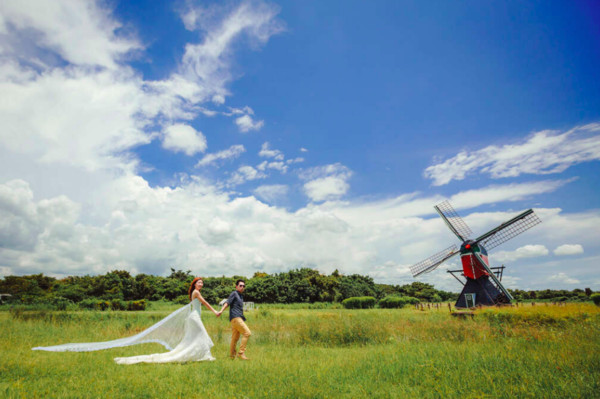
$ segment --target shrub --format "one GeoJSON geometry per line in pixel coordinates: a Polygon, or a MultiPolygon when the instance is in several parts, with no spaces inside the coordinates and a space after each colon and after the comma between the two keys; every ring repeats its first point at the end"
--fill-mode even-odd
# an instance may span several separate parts
{"type": "Polygon", "coordinates": [[[364,309],[373,308],[376,302],[376,298],[368,296],[366,297],[351,297],[346,299],[342,301],[342,305],[347,309],[364,309]]]}
{"type": "Polygon", "coordinates": [[[402,296],[401,298],[408,304],[414,305],[420,303],[420,300],[417,298],[409,296],[402,296]]]}
{"type": "Polygon", "coordinates": [[[78,303],[78,305],[80,308],[87,309],[95,309],[95,305],[97,301],[96,299],[88,298],[86,299],[84,299],[78,303]]]}
{"type": "Polygon", "coordinates": [[[50,304],[57,310],[66,310],[68,306],[72,304],[72,302],[68,299],[63,297],[57,296],[55,296],[50,298],[50,304]]]}
{"type": "Polygon", "coordinates": [[[404,307],[407,303],[403,298],[396,296],[387,296],[385,297],[379,301],[379,307],[382,308],[400,308],[404,307]]]}
{"type": "Polygon", "coordinates": [[[600,293],[595,293],[590,296],[590,297],[596,305],[600,306],[600,293]]]}
{"type": "Polygon", "coordinates": [[[554,298],[554,301],[557,302],[565,302],[569,300],[567,299],[570,299],[565,296],[562,296],[554,298]]]}
{"type": "Polygon", "coordinates": [[[127,304],[127,310],[132,311],[142,311],[146,309],[147,301],[144,299],[140,300],[134,301],[129,301],[127,304]]]}
{"type": "Polygon", "coordinates": [[[94,298],[83,299],[78,305],[78,306],[85,309],[98,310],[106,310],[110,308],[111,308],[111,302],[103,300],[99,300],[94,298]]]}
{"type": "Polygon", "coordinates": [[[123,301],[118,299],[114,299],[110,301],[110,309],[113,310],[126,310],[127,306],[126,302],[123,301]]]}

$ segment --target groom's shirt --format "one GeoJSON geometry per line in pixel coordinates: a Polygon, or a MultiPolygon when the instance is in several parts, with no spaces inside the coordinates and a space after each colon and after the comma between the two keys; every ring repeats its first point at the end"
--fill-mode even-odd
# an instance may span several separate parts
{"type": "Polygon", "coordinates": [[[227,300],[230,308],[229,317],[230,322],[233,318],[241,317],[245,322],[246,320],[243,314],[243,298],[241,294],[236,290],[230,294],[227,300]]]}

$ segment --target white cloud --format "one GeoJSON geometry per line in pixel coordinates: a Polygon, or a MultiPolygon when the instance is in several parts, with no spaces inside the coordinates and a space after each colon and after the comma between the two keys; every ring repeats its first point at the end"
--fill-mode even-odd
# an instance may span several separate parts
{"type": "Polygon", "coordinates": [[[262,144],[259,154],[260,157],[273,158],[274,158],[279,161],[283,161],[284,157],[283,153],[280,151],[275,149],[271,149],[269,144],[270,143],[266,142],[262,144]]]}
{"type": "Polygon", "coordinates": [[[435,186],[444,185],[453,180],[463,180],[467,175],[478,173],[488,174],[493,178],[514,177],[523,174],[548,174],[561,172],[573,165],[584,162],[600,160],[600,124],[595,123],[582,126],[578,126],[563,133],[546,130],[535,133],[525,142],[518,144],[510,144],[502,146],[489,146],[477,151],[464,150],[455,156],[443,162],[427,167],[424,172],[425,177],[432,179],[435,186]]]}
{"type": "Polygon", "coordinates": [[[138,81],[130,75],[108,71],[88,72],[73,69],[69,70],[54,70],[22,82],[0,81],[0,118],[4,126],[0,133],[0,144],[9,151],[27,156],[44,163],[59,163],[82,167],[90,171],[106,168],[125,168],[132,163],[126,151],[135,146],[150,142],[150,135],[143,130],[147,122],[139,112],[144,99],[138,81]]]}
{"type": "Polygon", "coordinates": [[[459,205],[458,209],[463,208],[469,208],[480,205],[487,204],[492,204],[505,201],[520,201],[536,195],[553,192],[559,188],[573,181],[572,178],[567,180],[547,180],[534,182],[518,183],[503,185],[491,185],[481,189],[463,191],[451,197],[451,201],[455,204],[459,205]]]}
{"type": "Polygon", "coordinates": [[[319,202],[322,201],[336,199],[344,195],[349,190],[349,185],[345,179],[334,176],[330,176],[328,177],[320,178],[312,180],[304,184],[304,189],[307,196],[313,201],[319,202]]]}
{"type": "Polygon", "coordinates": [[[243,116],[236,118],[235,122],[241,132],[244,133],[248,132],[251,130],[259,130],[263,127],[264,123],[262,120],[258,121],[254,121],[251,116],[247,115],[243,115],[243,116]]]}
{"type": "Polygon", "coordinates": [[[582,246],[578,244],[563,244],[554,249],[553,252],[555,255],[562,256],[567,256],[583,254],[584,250],[582,246]]]}
{"type": "Polygon", "coordinates": [[[246,107],[240,108],[228,107],[229,111],[230,112],[223,112],[223,115],[229,116],[240,115],[254,115],[254,113],[253,109],[248,106],[244,106],[246,107]]]}
{"type": "Polygon", "coordinates": [[[236,172],[234,172],[229,180],[228,179],[227,185],[231,187],[242,184],[247,181],[267,178],[266,174],[252,167],[252,166],[245,165],[238,168],[236,172]]]}
{"type": "Polygon", "coordinates": [[[240,156],[244,152],[246,151],[244,145],[233,145],[227,149],[217,152],[218,153],[206,154],[196,165],[196,167],[206,166],[219,160],[234,159],[240,156]]]}
{"type": "MultiPolygon", "coordinates": [[[[293,212],[267,205],[252,197],[233,199],[205,181],[193,178],[176,188],[152,187],[139,176],[125,175],[114,179],[96,194],[102,199],[102,206],[93,207],[98,219],[87,220],[83,205],[61,196],[39,201],[27,182],[17,181],[0,184],[0,270],[18,274],[43,273],[52,275],[104,273],[116,265],[134,273],[164,274],[170,265],[184,265],[197,273],[208,276],[237,274],[248,275],[258,269],[273,273],[304,265],[329,273],[338,268],[344,273],[372,274],[380,282],[403,284],[413,282],[407,267],[455,241],[441,219],[427,211],[428,218],[420,217],[420,200],[432,206],[436,199],[407,195],[385,202],[360,203],[328,202],[321,205],[312,204],[293,212]]],[[[600,212],[594,211],[578,214],[564,214],[558,209],[535,209],[544,223],[505,244],[507,252],[518,254],[504,272],[508,288],[549,288],[548,283],[562,288],[566,282],[547,278],[565,271],[564,260],[554,263],[549,256],[542,256],[543,249],[569,239],[591,246],[599,239],[598,234],[589,234],[600,221],[600,212]],[[517,250],[511,249],[512,243],[519,245],[517,250]]],[[[581,283],[596,289],[598,255],[591,255],[568,267],[581,283]]],[[[475,231],[506,221],[514,212],[462,213],[465,220],[475,231]]],[[[452,261],[420,280],[433,283],[440,289],[459,291],[460,287],[443,269],[459,267],[458,261],[452,261]]],[[[276,196],[285,192],[283,187],[256,189],[255,195],[276,196]]],[[[257,172],[247,167],[239,173],[254,178],[257,172]]],[[[497,265],[496,252],[491,252],[493,265],[497,265]]]]}
{"type": "MultiPolygon", "coordinates": [[[[149,130],[153,124],[163,125],[167,119],[174,127],[164,127],[165,147],[190,154],[205,151],[207,141],[202,134],[181,128],[182,122],[193,119],[200,114],[215,114],[198,105],[206,100],[223,104],[227,91],[224,86],[230,79],[231,47],[238,37],[262,43],[277,32],[276,9],[261,3],[246,4],[233,9],[224,7],[209,29],[203,31],[205,38],[199,46],[204,49],[202,61],[219,65],[217,73],[228,77],[221,79],[210,74],[195,74],[193,52],[187,52],[177,73],[164,80],[148,82],[120,61],[122,56],[140,47],[137,41],[117,34],[121,26],[102,3],[61,1],[51,2],[25,2],[7,1],[0,4],[0,49],[3,53],[0,64],[0,117],[4,126],[0,131],[0,178],[16,178],[14,163],[22,163],[30,172],[39,167],[81,177],[78,181],[88,181],[80,171],[82,167],[89,173],[104,173],[108,176],[138,170],[138,161],[130,150],[159,136],[149,130]],[[27,46],[16,46],[25,34],[32,43],[27,46]],[[64,58],[68,65],[56,64],[56,57],[64,58]],[[90,68],[90,64],[108,68],[90,68]],[[31,35],[32,29],[42,33],[31,35]],[[214,54],[207,49],[218,49],[214,54]]],[[[28,172],[32,183],[38,187],[38,179],[48,188],[53,179],[65,186],[62,178],[40,179],[28,172]]],[[[243,107],[241,112],[252,113],[251,107],[243,107]]],[[[259,122],[252,122],[251,127],[258,127],[259,122]]]]}
{"type": "Polygon", "coordinates": [[[111,17],[110,11],[94,1],[71,1],[67,0],[35,1],[5,0],[0,3],[0,48],[5,53],[20,56],[24,47],[23,43],[37,43],[52,50],[69,63],[80,65],[94,65],[116,69],[118,60],[127,53],[142,48],[135,38],[126,37],[116,33],[122,26],[111,17]]]}
{"type": "Polygon", "coordinates": [[[272,162],[264,161],[259,164],[255,167],[259,170],[264,171],[268,169],[272,169],[280,171],[283,174],[287,173],[289,163],[280,161],[274,161],[272,162]]]}
{"type": "Polygon", "coordinates": [[[258,187],[254,190],[254,194],[259,198],[269,203],[272,203],[286,196],[288,192],[288,185],[274,184],[276,185],[262,185],[258,187]]]}
{"type": "Polygon", "coordinates": [[[199,152],[204,152],[207,147],[206,137],[201,132],[197,131],[191,126],[183,124],[175,124],[168,126],[164,129],[163,148],[176,152],[182,152],[189,156],[193,155],[199,152]]]}
{"type": "Polygon", "coordinates": [[[298,158],[290,159],[286,160],[286,164],[291,164],[304,162],[305,160],[305,159],[301,157],[296,157],[298,158]]]}
{"type": "Polygon", "coordinates": [[[491,258],[496,262],[511,262],[519,259],[526,258],[530,258],[543,256],[547,256],[549,253],[548,249],[543,245],[527,245],[520,247],[513,251],[496,251],[492,253],[491,258]]]}
{"type": "Polygon", "coordinates": [[[311,168],[301,172],[299,175],[301,179],[308,180],[304,185],[305,194],[313,201],[318,202],[328,200],[335,200],[346,194],[350,186],[347,181],[352,175],[352,171],[343,165],[338,163],[311,168]]]}
{"type": "Polygon", "coordinates": [[[577,279],[569,277],[568,275],[562,272],[549,276],[548,280],[550,281],[557,282],[563,284],[580,284],[580,281],[577,279]]]}
{"type": "Polygon", "coordinates": [[[300,150],[302,152],[308,152],[308,149],[307,149],[303,147],[301,147],[300,150]]]}
{"type": "MultiPolygon", "coordinates": [[[[277,7],[261,2],[245,2],[233,9],[222,6],[206,8],[195,6],[189,1],[186,8],[181,15],[187,29],[207,31],[204,41],[199,44],[187,44],[181,66],[181,73],[185,78],[199,83],[213,92],[213,98],[220,102],[227,93],[224,85],[232,79],[230,68],[232,54],[231,49],[236,40],[246,36],[252,44],[261,45],[267,42],[270,37],[283,31],[285,26],[276,17],[279,11],[277,7]]],[[[240,120],[244,127],[255,126],[247,114],[247,118],[240,120]]]]}

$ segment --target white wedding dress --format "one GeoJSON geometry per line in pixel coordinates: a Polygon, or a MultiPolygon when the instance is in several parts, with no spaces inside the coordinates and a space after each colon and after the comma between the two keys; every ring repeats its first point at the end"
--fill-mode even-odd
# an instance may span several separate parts
{"type": "Polygon", "coordinates": [[[201,320],[201,303],[195,298],[190,304],[184,306],[149,328],[134,336],[105,342],[83,343],[73,343],[47,347],[36,347],[32,350],[57,351],[93,351],[151,342],[160,343],[171,351],[162,353],[129,357],[118,357],[114,360],[119,364],[154,363],[180,362],[214,360],[209,349],[214,345],[201,320]]]}

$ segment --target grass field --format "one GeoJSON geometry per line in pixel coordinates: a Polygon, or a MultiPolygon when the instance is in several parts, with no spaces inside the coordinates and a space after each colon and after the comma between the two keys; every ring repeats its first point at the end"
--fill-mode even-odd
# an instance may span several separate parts
{"type": "Polygon", "coordinates": [[[272,397],[295,398],[375,397],[424,398],[589,398],[600,397],[600,308],[591,304],[569,304],[562,306],[533,306],[479,310],[473,320],[450,317],[448,310],[384,309],[361,310],[277,308],[264,307],[248,313],[248,324],[253,332],[248,348],[249,362],[229,360],[227,356],[230,335],[226,315],[219,320],[205,311],[203,320],[215,344],[213,351],[216,361],[203,363],[118,365],[113,362],[113,357],[162,352],[164,347],[152,344],[85,353],[57,353],[32,351],[31,347],[73,342],[85,342],[109,340],[135,334],[175,310],[162,305],[159,310],[140,312],[52,312],[46,311],[0,312],[0,397],[15,398],[57,397],[194,398],[251,398],[272,397]]]}

